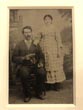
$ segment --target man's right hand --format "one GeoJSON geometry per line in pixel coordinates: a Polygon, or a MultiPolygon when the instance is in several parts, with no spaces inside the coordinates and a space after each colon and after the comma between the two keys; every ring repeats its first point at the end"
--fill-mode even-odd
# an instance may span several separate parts
{"type": "Polygon", "coordinates": [[[25,60],[30,60],[30,59],[29,55],[26,55],[25,58],[25,60]]]}

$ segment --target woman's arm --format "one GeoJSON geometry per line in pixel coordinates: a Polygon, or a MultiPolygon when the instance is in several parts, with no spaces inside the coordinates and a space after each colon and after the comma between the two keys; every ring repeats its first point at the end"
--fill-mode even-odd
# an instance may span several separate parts
{"type": "Polygon", "coordinates": [[[43,53],[41,48],[40,45],[37,45],[37,56],[38,62],[39,64],[43,64],[44,66],[45,62],[44,53],[43,53]]]}
{"type": "Polygon", "coordinates": [[[61,38],[60,32],[57,31],[56,34],[57,48],[58,57],[59,55],[60,57],[61,50],[63,47],[62,41],[61,38]]]}

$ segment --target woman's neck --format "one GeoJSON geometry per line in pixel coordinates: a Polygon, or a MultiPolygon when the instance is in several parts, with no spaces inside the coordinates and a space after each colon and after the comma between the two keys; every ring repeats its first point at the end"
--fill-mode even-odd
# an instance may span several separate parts
{"type": "Polygon", "coordinates": [[[53,24],[52,23],[48,24],[44,24],[49,27],[53,24]]]}

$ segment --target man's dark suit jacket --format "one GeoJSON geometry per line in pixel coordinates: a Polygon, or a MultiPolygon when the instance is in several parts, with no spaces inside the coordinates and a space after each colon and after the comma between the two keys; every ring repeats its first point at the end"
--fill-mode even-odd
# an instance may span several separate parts
{"type": "MultiPolygon", "coordinates": [[[[40,62],[42,62],[44,65],[44,60],[45,62],[44,58],[44,54],[43,54],[41,49],[39,45],[35,45],[33,42],[33,40],[30,47],[29,49],[28,49],[26,44],[25,44],[24,40],[23,40],[19,42],[15,48],[13,53],[12,60],[12,61],[18,65],[20,65],[19,69],[20,68],[22,71],[25,65],[26,67],[27,65],[27,69],[31,68],[29,66],[30,62],[24,59],[21,58],[24,57],[27,55],[31,54],[35,54],[35,57],[37,61],[36,65],[40,62]]],[[[24,72],[26,70],[25,68],[24,72]]],[[[24,73],[23,72],[23,74],[24,74],[24,73]]]]}

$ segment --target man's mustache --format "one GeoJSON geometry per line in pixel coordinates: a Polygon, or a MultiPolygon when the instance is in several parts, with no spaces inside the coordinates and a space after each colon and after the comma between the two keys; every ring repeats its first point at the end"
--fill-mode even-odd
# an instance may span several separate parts
{"type": "Polygon", "coordinates": [[[31,37],[31,35],[27,35],[26,37],[31,37]]]}

